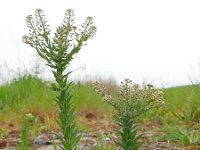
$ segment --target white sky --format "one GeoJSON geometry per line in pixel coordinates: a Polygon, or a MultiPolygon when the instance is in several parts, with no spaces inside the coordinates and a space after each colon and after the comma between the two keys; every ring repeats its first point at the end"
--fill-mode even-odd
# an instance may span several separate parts
{"type": "Polygon", "coordinates": [[[73,62],[71,68],[78,68],[82,66],[86,66],[86,70],[78,71],[72,75],[84,77],[88,74],[106,77],[112,77],[121,80],[127,76],[137,82],[141,80],[159,80],[159,84],[184,84],[189,83],[187,74],[191,71],[189,65],[196,66],[200,55],[200,0],[102,0],[100,1],[90,0],[19,0],[15,1],[11,0],[1,1],[0,8],[0,64],[6,61],[10,68],[15,68],[24,66],[28,68],[35,50],[22,43],[21,39],[22,35],[27,34],[25,19],[27,15],[34,13],[35,8],[43,8],[50,25],[53,30],[61,23],[66,9],[70,8],[74,9],[76,17],[77,24],[79,24],[84,20],[86,16],[93,16],[98,30],[96,35],[93,39],[89,41],[87,46],[82,49],[73,62]]]}

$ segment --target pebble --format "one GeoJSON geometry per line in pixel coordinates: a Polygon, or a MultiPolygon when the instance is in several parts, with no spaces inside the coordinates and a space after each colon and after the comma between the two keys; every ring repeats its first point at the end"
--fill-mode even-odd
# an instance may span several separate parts
{"type": "Polygon", "coordinates": [[[102,138],[103,143],[104,142],[108,142],[111,141],[109,137],[106,137],[102,138]]]}
{"type": "Polygon", "coordinates": [[[52,144],[51,140],[48,138],[46,134],[42,134],[40,135],[33,140],[33,145],[48,145],[52,144]]]}
{"type": "MultiPolygon", "coordinates": [[[[38,148],[37,150],[54,150],[54,149],[53,145],[49,145],[47,146],[43,146],[38,148]]],[[[61,148],[57,147],[57,150],[61,150],[61,148]]]]}
{"type": "MultiPolygon", "coordinates": [[[[116,135],[113,133],[109,135],[112,137],[108,137],[106,133],[102,132],[100,132],[100,137],[102,137],[101,140],[97,140],[100,138],[93,132],[83,132],[85,133],[80,133],[81,137],[80,141],[77,148],[79,150],[88,150],[95,149],[95,148],[98,144],[99,143],[108,144],[114,140],[118,139],[116,135]]],[[[53,141],[53,139],[57,146],[57,150],[61,150],[61,143],[59,139],[56,138],[58,137],[51,133],[47,134],[41,134],[34,139],[33,142],[32,142],[35,147],[39,147],[35,150],[54,150],[53,141]]],[[[146,149],[153,150],[181,150],[174,145],[164,142],[158,142],[154,143],[145,143],[138,149],[141,150],[148,150],[146,149]]],[[[1,149],[0,147],[0,150],[15,150],[15,148],[11,148],[7,149],[8,148],[1,149]]],[[[114,150],[121,150],[121,148],[117,147],[115,147],[114,150]]]]}

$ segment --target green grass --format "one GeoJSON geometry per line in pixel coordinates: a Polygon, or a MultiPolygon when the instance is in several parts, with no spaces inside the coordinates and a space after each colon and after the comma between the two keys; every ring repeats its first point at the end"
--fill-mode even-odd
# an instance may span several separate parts
{"type": "MultiPolygon", "coordinates": [[[[50,85],[51,83],[42,80],[36,77],[30,75],[26,75],[10,82],[0,86],[0,116],[4,115],[9,112],[9,113],[13,113],[22,112],[27,108],[37,108],[41,109],[46,112],[51,111],[52,106],[55,105],[54,101],[55,93],[51,91],[50,85]]],[[[175,87],[163,89],[166,106],[168,111],[175,110],[183,110],[188,107],[188,105],[199,103],[200,97],[200,85],[190,85],[186,86],[175,87]]],[[[84,83],[78,82],[74,83],[74,87],[72,92],[74,93],[74,103],[76,107],[77,111],[78,111],[84,108],[90,108],[99,109],[106,112],[110,113],[112,111],[111,108],[104,103],[103,102],[100,96],[95,93],[90,83],[84,83]]],[[[110,91],[115,92],[117,87],[111,86],[111,87],[110,91]]]]}
{"type": "MultiPolygon", "coordinates": [[[[200,106],[200,85],[189,85],[185,86],[174,87],[163,89],[165,102],[165,106],[164,110],[160,116],[162,120],[169,123],[176,124],[176,122],[177,118],[174,115],[174,113],[184,114],[186,112],[192,113],[191,111],[196,107],[200,106]]],[[[186,113],[185,115],[187,115],[186,113]]]]}
{"type": "MultiPolygon", "coordinates": [[[[39,129],[44,125],[47,130],[57,126],[55,120],[57,116],[57,109],[55,101],[54,103],[55,94],[50,87],[51,83],[30,75],[26,75],[10,82],[0,86],[0,137],[7,133],[6,131],[10,130],[7,126],[10,122],[13,123],[15,128],[20,129],[22,126],[22,116],[27,113],[31,113],[38,118],[41,123],[37,128],[37,133],[43,129],[39,129]]],[[[163,89],[165,102],[165,109],[160,113],[156,116],[152,116],[151,112],[144,117],[150,122],[152,118],[162,122],[164,127],[175,127],[174,125],[182,127],[185,127],[181,124],[187,125],[187,123],[180,124],[180,120],[175,117],[172,112],[178,113],[182,116],[187,115],[185,119],[186,122],[197,122],[195,118],[200,119],[200,110],[198,111],[194,106],[198,107],[200,103],[200,85],[190,85],[184,86],[174,87],[163,89]],[[194,117],[190,117],[190,112],[194,113],[194,117]],[[195,114],[195,112],[199,114],[195,114]]],[[[96,111],[104,114],[110,117],[111,116],[112,108],[107,105],[102,101],[101,96],[95,93],[90,82],[86,83],[78,82],[74,84],[72,92],[74,95],[74,104],[76,107],[76,111],[79,115],[81,117],[79,112],[86,111],[96,111]]],[[[114,96],[117,96],[116,89],[119,87],[112,85],[109,90],[113,93],[114,96]]],[[[82,126],[79,129],[87,129],[87,125],[81,122],[82,126]]],[[[108,83],[110,81],[104,81],[108,83]]]]}
{"type": "MultiPolygon", "coordinates": [[[[21,77],[10,82],[0,86],[0,114],[7,113],[5,112],[11,111],[16,112],[20,111],[24,109],[29,105],[34,106],[38,106],[45,110],[49,111],[51,107],[54,103],[55,93],[51,91],[50,83],[46,81],[42,81],[41,79],[34,77],[30,75],[26,75],[26,76],[21,77]]],[[[77,109],[78,110],[84,107],[92,107],[97,108],[95,107],[103,106],[102,108],[106,110],[107,110],[111,107],[106,106],[101,99],[101,97],[96,94],[92,88],[91,84],[89,83],[83,84],[80,82],[74,84],[73,90],[74,96],[74,104],[76,105],[77,109]]]]}
{"type": "Polygon", "coordinates": [[[26,107],[30,105],[33,106],[41,106],[42,108],[43,109],[48,111],[50,108],[51,104],[53,101],[54,94],[51,90],[48,85],[48,83],[30,75],[26,75],[22,77],[21,77],[1,86],[0,87],[0,114],[3,114],[8,112],[12,112],[14,113],[19,112],[26,108],[26,107]]]}
{"type": "Polygon", "coordinates": [[[77,111],[83,109],[81,108],[85,108],[87,109],[88,107],[94,109],[99,109],[103,111],[109,112],[110,114],[111,110],[111,107],[104,103],[101,97],[102,96],[97,95],[93,88],[92,89],[91,83],[87,83],[83,84],[81,82],[77,82],[74,86],[73,90],[74,96],[74,101],[77,111]]]}
{"type": "Polygon", "coordinates": [[[189,105],[193,103],[199,103],[200,101],[200,85],[187,85],[189,86],[184,86],[168,88],[163,90],[165,94],[166,95],[164,95],[167,107],[174,110],[179,109],[183,109],[189,105]]]}
{"type": "MultiPolygon", "coordinates": [[[[22,121],[21,119],[24,114],[28,113],[32,113],[36,117],[38,117],[41,122],[46,126],[46,129],[57,128],[56,120],[57,118],[57,107],[55,101],[54,102],[55,96],[55,92],[52,91],[50,82],[44,81],[36,77],[30,75],[26,75],[10,82],[0,86],[0,129],[8,127],[2,127],[2,124],[10,124],[10,121],[17,128],[21,128],[22,121]],[[9,115],[9,120],[8,118],[9,115]]],[[[111,114],[112,109],[102,101],[101,97],[94,92],[90,83],[81,84],[83,83],[78,82],[73,85],[72,93],[74,93],[74,104],[76,107],[76,112],[78,113],[84,110],[88,110],[96,111],[102,113],[111,114]]],[[[81,125],[84,126],[86,125],[81,125]]]]}

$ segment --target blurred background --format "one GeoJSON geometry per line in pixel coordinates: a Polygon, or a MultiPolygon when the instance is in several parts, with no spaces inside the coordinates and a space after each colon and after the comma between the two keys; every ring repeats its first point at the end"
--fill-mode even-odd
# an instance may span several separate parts
{"type": "Polygon", "coordinates": [[[200,75],[199,63],[200,49],[200,1],[196,0],[191,1],[187,0],[170,0],[166,1],[154,0],[142,0],[138,1],[126,0],[108,0],[110,1],[103,0],[99,1],[89,0],[59,0],[55,1],[51,0],[47,1],[43,0],[22,0],[14,1],[9,0],[1,2],[0,9],[0,63],[1,67],[0,73],[2,81],[8,80],[19,74],[26,72],[33,72],[33,68],[37,68],[44,73],[40,77],[52,80],[52,75],[45,63],[36,55],[36,51],[23,43],[21,37],[28,32],[25,21],[27,15],[34,14],[35,8],[42,8],[53,32],[62,22],[64,15],[66,9],[71,8],[75,11],[77,26],[81,24],[87,16],[93,16],[98,30],[94,38],[88,42],[87,46],[84,47],[71,64],[69,69],[74,71],[71,77],[74,80],[85,80],[98,77],[101,77],[106,79],[110,78],[120,81],[125,78],[130,78],[135,82],[141,83],[144,82],[152,82],[160,87],[183,85],[191,83],[191,80],[196,82],[200,75]]]}

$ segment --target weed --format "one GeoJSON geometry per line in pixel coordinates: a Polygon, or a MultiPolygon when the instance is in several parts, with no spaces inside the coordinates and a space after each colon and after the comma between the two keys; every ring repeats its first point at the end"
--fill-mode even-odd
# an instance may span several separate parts
{"type": "Polygon", "coordinates": [[[27,114],[24,116],[23,125],[23,126],[21,130],[21,135],[19,144],[16,149],[17,150],[27,150],[31,149],[29,147],[29,140],[28,136],[30,127],[30,121],[34,119],[32,118],[34,118],[32,114],[27,114]]]}
{"type": "Polygon", "coordinates": [[[160,91],[155,89],[152,85],[148,84],[142,88],[137,84],[132,84],[132,81],[128,79],[125,79],[125,81],[121,83],[119,93],[119,98],[114,100],[111,95],[106,94],[106,92],[105,88],[99,81],[93,82],[93,84],[95,91],[103,96],[106,103],[107,103],[113,107],[115,111],[114,114],[114,118],[117,124],[119,125],[120,129],[117,134],[120,136],[119,142],[117,142],[120,146],[122,148],[125,150],[137,150],[142,143],[139,140],[142,134],[138,135],[138,120],[141,115],[150,110],[154,108],[156,108],[163,104],[163,93],[160,91]]]}
{"type": "Polygon", "coordinates": [[[86,41],[90,38],[94,36],[96,32],[96,28],[93,24],[93,17],[87,17],[85,21],[82,25],[82,29],[78,29],[74,24],[74,12],[72,9],[68,9],[65,14],[64,19],[62,25],[58,27],[52,39],[50,37],[50,31],[49,26],[45,17],[41,9],[36,9],[35,13],[34,18],[30,15],[26,18],[27,27],[29,28],[29,35],[23,36],[23,41],[35,49],[41,57],[47,61],[47,65],[51,67],[54,76],[56,80],[56,84],[53,86],[53,90],[57,93],[56,99],[59,109],[59,117],[58,124],[62,131],[63,137],[59,136],[62,143],[62,150],[72,150],[76,149],[78,141],[79,141],[80,137],[78,134],[78,130],[76,126],[75,115],[73,103],[72,99],[71,88],[72,82],[68,82],[68,77],[71,73],[69,70],[66,74],[65,71],[69,65],[74,55],[78,53],[86,41]]]}
{"type": "Polygon", "coordinates": [[[186,145],[189,144],[198,144],[198,143],[200,139],[200,130],[198,130],[187,128],[178,127],[177,130],[177,139],[179,140],[186,145]]]}
{"type": "Polygon", "coordinates": [[[193,123],[199,123],[200,121],[200,111],[199,104],[191,104],[193,105],[189,106],[186,108],[181,112],[176,112],[172,111],[173,114],[178,120],[183,122],[184,123],[190,124],[193,123]]]}
{"type": "Polygon", "coordinates": [[[197,103],[193,103],[191,104],[181,112],[176,112],[172,111],[172,113],[174,116],[176,120],[170,123],[165,122],[165,128],[163,129],[164,133],[163,135],[159,136],[159,138],[163,140],[167,140],[177,142],[182,143],[185,145],[194,144],[198,144],[200,141],[200,129],[196,127],[198,124],[200,120],[200,111],[197,103]]]}
{"type": "Polygon", "coordinates": [[[34,117],[31,124],[32,125],[31,136],[33,138],[39,135],[44,129],[45,128],[42,124],[39,118],[40,117],[35,116],[34,117]]]}
{"type": "Polygon", "coordinates": [[[177,142],[181,144],[187,145],[192,144],[198,144],[200,141],[200,129],[186,126],[175,126],[169,125],[171,126],[168,126],[162,129],[163,132],[164,130],[164,134],[160,135],[162,136],[158,136],[157,135],[156,140],[162,140],[166,141],[177,142]]]}

